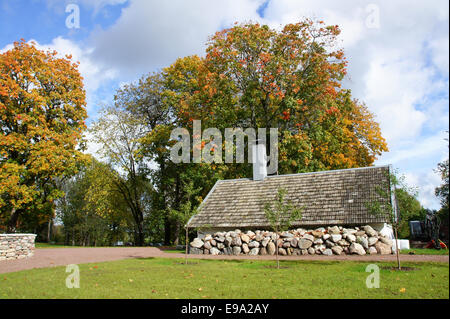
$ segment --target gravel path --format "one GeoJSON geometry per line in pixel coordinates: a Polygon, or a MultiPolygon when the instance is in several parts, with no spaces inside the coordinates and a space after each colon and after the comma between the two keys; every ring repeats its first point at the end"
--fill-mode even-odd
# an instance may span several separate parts
{"type": "MultiPolygon", "coordinates": [[[[60,266],[64,266],[70,264],[79,264],[118,260],[130,258],[145,258],[152,257],[175,258],[184,258],[184,254],[176,253],[167,253],[157,248],[151,247],[104,248],[60,248],[36,249],[33,257],[27,259],[6,261],[0,261],[0,273],[5,273],[31,269],[36,268],[42,268],[60,266]]],[[[336,260],[367,261],[396,261],[396,255],[373,255],[359,256],[351,255],[333,256],[311,255],[303,256],[280,256],[280,260],[315,260],[319,261],[336,260]]],[[[420,262],[449,262],[449,255],[401,255],[401,261],[420,262]]],[[[233,256],[189,255],[188,259],[242,259],[265,260],[274,259],[274,256],[233,256]]]]}

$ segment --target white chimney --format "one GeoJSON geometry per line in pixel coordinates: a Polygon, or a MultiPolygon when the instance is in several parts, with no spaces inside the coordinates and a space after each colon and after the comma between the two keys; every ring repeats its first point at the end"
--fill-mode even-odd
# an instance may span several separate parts
{"type": "Polygon", "coordinates": [[[264,180],[267,175],[267,163],[266,148],[264,144],[263,144],[261,140],[257,140],[253,143],[252,148],[253,170],[253,180],[264,180]]]}

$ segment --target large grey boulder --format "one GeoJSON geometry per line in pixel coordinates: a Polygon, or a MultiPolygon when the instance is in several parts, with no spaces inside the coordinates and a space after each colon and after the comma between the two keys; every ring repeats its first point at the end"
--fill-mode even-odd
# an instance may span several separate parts
{"type": "Polygon", "coordinates": [[[246,232],[246,233],[250,238],[251,240],[255,235],[255,233],[254,232],[249,230],[249,231],[246,232]]]}
{"type": "Polygon", "coordinates": [[[260,245],[260,243],[256,241],[252,241],[248,244],[249,248],[258,248],[260,245]]]}
{"type": "Polygon", "coordinates": [[[328,233],[331,234],[340,234],[340,230],[338,226],[332,226],[334,227],[329,227],[328,229],[328,233]]]}
{"type": "Polygon", "coordinates": [[[291,238],[295,236],[291,233],[286,231],[282,233],[281,233],[280,237],[283,238],[291,238]]]}
{"type": "Polygon", "coordinates": [[[304,234],[302,238],[302,239],[306,239],[311,241],[312,243],[315,239],[314,236],[313,236],[309,234],[304,234]]]}
{"type": "Polygon", "coordinates": [[[333,247],[337,245],[330,240],[326,240],[325,243],[325,244],[328,248],[332,248],[333,247]]]}
{"type": "Polygon", "coordinates": [[[203,247],[204,243],[201,239],[197,238],[195,238],[190,244],[191,247],[195,248],[199,248],[203,247]]]}
{"type": "Polygon", "coordinates": [[[266,247],[269,242],[271,241],[271,237],[266,237],[262,240],[261,245],[264,247],[266,247]]]}
{"type": "Polygon", "coordinates": [[[321,253],[324,255],[328,256],[332,256],[333,254],[332,250],[330,249],[326,249],[321,253]]]}
{"type": "Polygon", "coordinates": [[[242,245],[242,250],[244,254],[248,254],[250,250],[248,246],[248,244],[244,243],[242,245]]]}
{"type": "Polygon", "coordinates": [[[362,245],[364,249],[368,249],[369,247],[368,239],[365,237],[363,237],[359,236],[358,238],[357,236],[356,242],[362,245]]]}
{"type": "Polygon", "coordinates": [[[209,250],[209,248],[210,250],[212,246],[211,245],[209,241],[205,241],[204,246],[204,248],[209,250]]]}
{"type": "Polygon", "coordinates": [[[267,245],[267,252],[269,255],[273,255],[275,254],[275,250],[276,248],[274,243],[273,242],[269,242],[267,245]]]}
{"type": "Polygon", "coordinates": [[[331,240],[336,243],[342,239],[342,235],[338,234],[331,234],[331,240]]]}
{"type": "Polygon", "coordinates": [[[237,236],[233,238],[231,242],[231,246],[241,246],[242,244],[241,238],[238,236],[237,236]]]}
{"type": "Polygon", "coordinates": [[[311,247],[313,243],[311,240],[303,238],[301,238],[298,243],[298,247],[301,249],[307,249],[311,247]]]}
{"type": "Polygon", "coordinates": [[[259,248],[255,248],[257,247],[253,248],[252,248],[249,253],[249,255],[258,255],[259,252],[259,248]]]}
{"type": "Polygon", "coordinates": [[[318,239],[315,239],[313,243],[316,244],[323,244],[323,240],[320,238],[316,238],[318,239]]]}
{"type": "Polygon", "coordinates": [[[324,234],[323,235],[323,231],[319,230],[314,230],[313,232],[312,230],[312,235],[317,238],[321,238],[324,234]]]}
{"type": "Polygon", "coordinates": [[[369,236],[368,241],[369,246],[373,246],[374,245],[378,242],[378,238],[376,237],[370,237],[369,236]]]}
{"type": "Polygon", "coordinates": [[[210,254],[213,255],[218,255],[220,254],[220,250],[214,247],[210,249],[210,254]]]}
{"type": "Polygon", "coordinates": [[[233,238],[229,236],[228,235],[225,239],[224,243],[226,247],[227,245],[227,247],[231,246],[231,241],[232,243],[233,238]]]}
{"type": "Polygon", "coordinates": [[[391,246],[393,245],[393,241],[392,240],[385,237],[380,237],[379,240],[383,243],[387,245],[391,246]]]}
{"type": "Polygon", "coordinates": [[[216,236],[215,235],[214,240],[216,240],[216,242],[223,243],[225,241],[225,237],[223,236],[216,236]]]}
{"type": "Polygon", "coordinates": [[[356,243],[352,243],[349,248],[349,252],[352,254],[365,255],[366,253],[366,252],[361,244],[356,243]]]}
{"type": "Polygon", "coordinates": [[[355,242],[356,240],[356,236],[352,234],[347,234],[345,238],[348,242],[355,242]]]}
{"type": "Polygon", "coordinates": [[[259,233],[255,236],[254,240],[260,242],[264,239],[264,236],[260,233],[259,233]]]}
{"type": "Polygon", "coordinates": [[[231,249],[233,249],[233,255],[238,255],[240,254],[242,249],[241,248],[240,246],[235,246],[231,249]]]}
{"type": "Polygon", "coordinates": [[[250,237],[246,234],[241,234],[241,241],[248,244],[250,241],[250,237]]]}
{"type": "Polygon", "coordinates": [[[223,253],[226,255],[232,255],[233,253],[233,249],[230,247],[226,247],[223,249],[223,253]]]}
{"type": "Polygon", "coordinates": [[[190,254],[203,254],[203,250],[199,248],[191,247],[189,251],[190,254]]]}
{"type": "Polygon", "coordinates": [[[378,254],[391,254],[392,251],[391,246],[388,245],[379,241],[375,245],[376,251],[377,249],[378,254]]]}
{"type": "Polygon", "coordinates": [[[339,255],[343,252],[343,248],[339,246],[333,246],[331,249],[334,254],[339,255]]]}
{"type": "Polygon", "coordinates": [[[338,245],[343,246],[343,247],[350,246],[350,243],[347,241],[343,239],[341,241],[340,239],[337,243],[338,245]]]}
{"type": "Polygon", "coordinates": [[[363,227],[363,229],[368,236],[370,237],[377,236],[378,234],[378,232],[374,230],[371,226],[367,225],[363,227]]]}
{"type": "Polygon", "coordinates": [[[228,237],[236,238],[235,237],[239,235],[237,233],[233,231],[229,231],[227,234],[228,237]]]}

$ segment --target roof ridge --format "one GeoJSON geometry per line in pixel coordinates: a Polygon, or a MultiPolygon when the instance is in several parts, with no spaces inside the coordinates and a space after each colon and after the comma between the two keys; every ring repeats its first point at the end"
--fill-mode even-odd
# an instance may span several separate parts
{"type": "MultiPolygon", "coordinates": [[[[344,169],[328,170],[311,172],[297,173],[278,175],[270,175],[265,178],[277,178],[291,176],[310,175],[317,174],[321,174],[333,172],[349,171],[364,170],[379,168],[383,168],[390,167],[390,163],[385,165],[370,166],[364,167],[350,168],[344,169]]],[[[222,182],[241,181],[249,180],[253,181],[253,179],[251,178],[237,178],[233,179],[223,179],[216,181],[218,182],[222,182]]]]}

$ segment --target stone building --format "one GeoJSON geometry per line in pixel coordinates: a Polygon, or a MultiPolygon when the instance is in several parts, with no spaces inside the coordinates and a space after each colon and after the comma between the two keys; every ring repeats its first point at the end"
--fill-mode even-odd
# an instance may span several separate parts
{"type": "Polygon", "coordinates": [[[213,233],[218,231],[267,229],[271,227],[265,217],[264,208],[265,203],[275,199],[279,188],[283,188],[287,191],[286,199],[291,201],[296,207],[302,207],[302,218],[292,223],[293,227],[300,227],[310,229],[321,227],[337,226],[348,227],[369,225],[389,238],[393,238],[389,217],[373,214],[367,206],[375,202],[383,204],[395,203],[394,193],[391,189],[389,178],[391,166],[378,166],[294,174],[284,175],[266,176],[261,167],[265,167],[265,158],[256,156],[253,172],[254,179],[247,178],[217,181],[199,208],[198,213],[191,218],[186,225],[190,228],[198,228],[199,236],[203,233],[213,233]],[[380,197],[380,191],[388,195],[380,197]]]}

